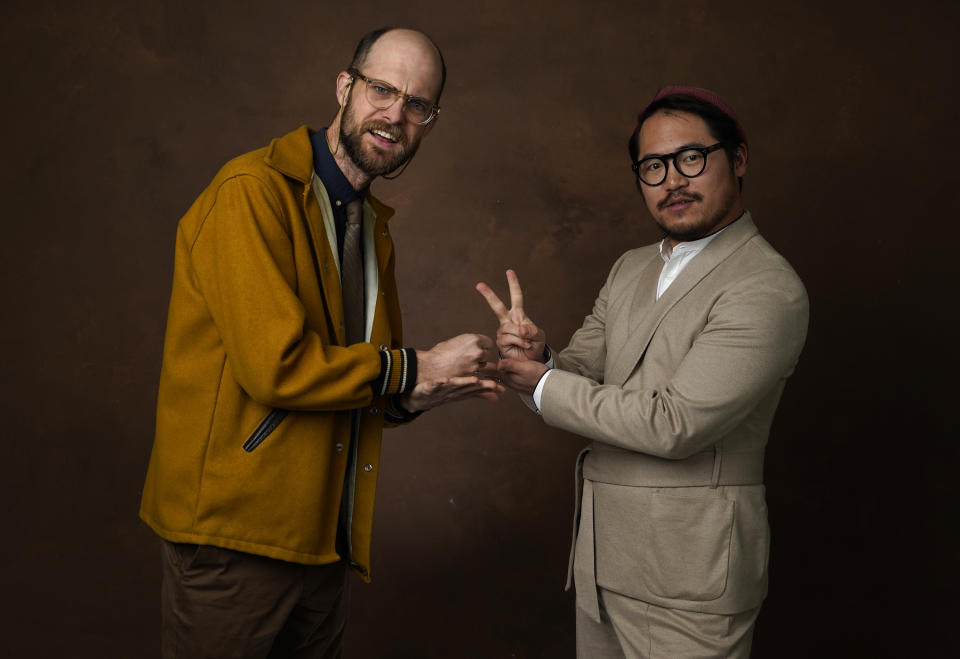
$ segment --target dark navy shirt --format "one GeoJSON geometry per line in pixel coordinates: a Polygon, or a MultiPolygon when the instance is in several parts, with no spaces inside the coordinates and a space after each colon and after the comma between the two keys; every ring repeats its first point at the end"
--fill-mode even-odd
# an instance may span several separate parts
{"type": "Polygon", "coordinates": [[[355,199],[361,199],[365,196],[366,190],[356,192],[336,163],[327,143],[326,136],[326,127],[311,135],[314,169],[329,197],[334,217],[340,261],[342,264],[343,244],[346,222],[346,205],[355,199]]]}

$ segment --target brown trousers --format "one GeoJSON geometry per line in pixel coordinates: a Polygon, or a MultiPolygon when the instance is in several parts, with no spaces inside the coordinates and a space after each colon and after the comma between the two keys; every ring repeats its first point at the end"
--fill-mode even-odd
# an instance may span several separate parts
{"type": "Polygon", "coordinates": [[[285,658],[308,659],[331,659],[340,658],[349,604],[348,572],[343,561],[331,565],[305,566],[212,546],[174,543],[163,540],[161,549],[163,573],[161,590],[162,652],[163,659],[274,659],[285,658]]]}
{"type": "Polygon", "coordinates": [[[720,658],[747,659],[750,655],[754,626],[760,607],[732,615],[709,614],[663,608],[604,589],[598,589],[600,601],[601,623],[594,622],[580,607],[576,607],[577,657],[581,659],[712,659],[720,658]]]}

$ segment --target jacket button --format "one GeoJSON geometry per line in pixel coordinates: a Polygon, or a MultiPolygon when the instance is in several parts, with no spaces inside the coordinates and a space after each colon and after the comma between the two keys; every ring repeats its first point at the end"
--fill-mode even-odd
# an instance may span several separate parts
{"type": "Polygon", "coordinates": [[[373,469],[373,465],[371,464],[366,464],[364,467],[364,471],[369,472],[371,472],[373,469]]]}
{"type": "Polygon", "coordinates": [[[328,268],[329,264],[329,262],[324,262],[323,264],[323,268],[326,269],[328,268]]]}
{"type": "Polygon", "coordinates": [[[344,446],[343,444],[338,442],[337,444],[336,442],[335,448],[337,452],[342,452],[344,448],[344,446]]]}
{"type": "Polygon", "coordinates": [[[369,410],[372,415],[374,415],[378,414],[379,411],[377,407],[371,407],[370,410],[369,410]]]}
{"type": "Polygon", "coordinates": [[[388,350],[388,347],[384,344],[382,344],[379,346],[379,350],[384,351],[388,350]]]}

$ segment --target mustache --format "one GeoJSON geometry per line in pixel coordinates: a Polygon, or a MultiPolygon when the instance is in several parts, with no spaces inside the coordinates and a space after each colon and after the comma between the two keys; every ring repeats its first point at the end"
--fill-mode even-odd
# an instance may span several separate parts
{"type": "Polygon", "coordinates": [[[685,201],[701,201],[703,196],[698,193],[690,192],[688,193],[672,193],[657,205],[658,209],[663,210],[667,205],[678,202],[685,201]]]}
{"type": "Polygon", "coordinates": [[[386,133],[394,140],[403,147],[407,147],[407,136],[398,126],[389,124],[378,120],[371,120],[362,124],[360,129],[362,133],[374,130],[378,130],[386,133]]]}

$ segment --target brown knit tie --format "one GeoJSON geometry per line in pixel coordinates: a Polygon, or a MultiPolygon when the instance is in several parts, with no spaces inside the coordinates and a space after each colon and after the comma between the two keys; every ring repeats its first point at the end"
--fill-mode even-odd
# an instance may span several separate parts
{"type": "Polygon", "coordinates": [[[346,207],[347,223],[344,236],[343,252],[341,272],[341,283],[345,321],[347,345],[364,342],[364,295],[362,259],[360,247],[362,224],[362,201],[358,199],[348,203],[346,207]]]}

